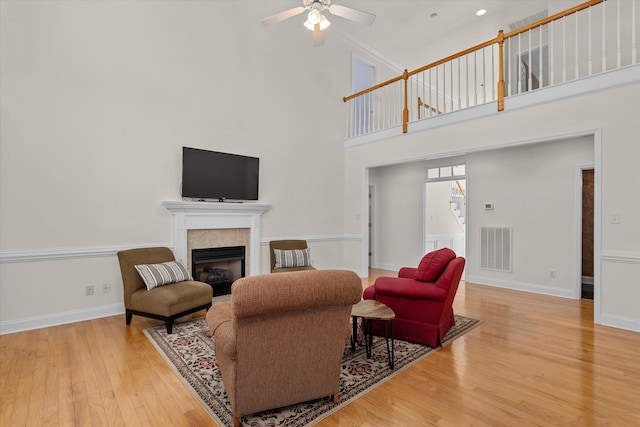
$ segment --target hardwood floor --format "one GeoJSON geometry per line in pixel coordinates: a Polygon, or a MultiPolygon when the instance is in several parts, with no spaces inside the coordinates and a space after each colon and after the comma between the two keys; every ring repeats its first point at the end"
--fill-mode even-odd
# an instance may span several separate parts
{"type": "MultiPolygon", "coordinates": [[[[461,285],[454,304],[456,313],[483,320],[483,324],[321,421],[319,427],[430,426],[640,426],[640,334],[593,324],[593,300],[575,301],[466,283],[461,285]]],[[[0,426],[216,426],[143,334],[143,330],[162,323],[136,316],[128,328],[122,315],[84,322],[0,336],[0,426]]],[[[379,275],[392,273],[373,269],[370,278],[362,282],[364,287],[379,275]]]]}

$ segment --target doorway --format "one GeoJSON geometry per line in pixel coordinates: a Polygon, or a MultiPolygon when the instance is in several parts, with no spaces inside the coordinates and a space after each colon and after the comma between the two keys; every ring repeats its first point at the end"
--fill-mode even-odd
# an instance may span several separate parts
{"type": "Polygon", "coordinates": [[[582,232],[581,245],[582,249],[581,276],[581,298],[586,299],[594,299],[594,168],[589,169],[582,169],[582,182],[581,195],[582,205],[581,224],[582,232]]]}
{"type": "Polygon", "coordinates": [[[428,167],[424,188],[424,254],[445,247],[452,249],[459,256],[465,256],[466,240],[467,195],[466,176],[466,164],[460,164],[435,167],[428,167]]]}
{"type": "Polygon", "coordinates": [[[374,264],[375,240],[375,236],[374,234],[375,230],[374,226],[375,222],[375,185],[369,185],[368,204],[368,210],[369,214],[368,219],[368,236],[369,240],[368,257],[368,267],[372,268],[374,264]]]}

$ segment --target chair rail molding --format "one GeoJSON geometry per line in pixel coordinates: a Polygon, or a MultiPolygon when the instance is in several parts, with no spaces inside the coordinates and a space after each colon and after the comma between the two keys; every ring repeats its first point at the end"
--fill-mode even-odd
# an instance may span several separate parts
{"type": "Polygon", "coordinates": [[[74,259],[94,258],[116,256],[117,252],[128,249],[158,246],[164,246],[172,248],[172,243],[148,243],[146,244],[134,244],[103,246],[69,247],[20,249],[6,250],[0,251],[0,264],[9,263],[35,262],[74,259]]]}

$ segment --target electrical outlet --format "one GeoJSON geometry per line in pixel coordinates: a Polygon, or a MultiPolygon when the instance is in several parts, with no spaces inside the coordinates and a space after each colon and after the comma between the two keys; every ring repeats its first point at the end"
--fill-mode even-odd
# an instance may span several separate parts
{"type": "Polygon", "coordinates": [[[556,270],[553,270],[553,269],[549,271],[549,277],[552,278],[556,278],[556,270]]]}
{"type": "Polygon", "coordinates": [[[89,285],[87,286],[86,287],[86,296],[89,296],[94,295],[94,287],[93,285],[89,285]]]}
{"type": "Polygon", "coordinates": [[[110,292],[110,285],[108,283],[104,283],[106,284],[103,284],[103,293],[105,293],[105,294],[110,292]]]}

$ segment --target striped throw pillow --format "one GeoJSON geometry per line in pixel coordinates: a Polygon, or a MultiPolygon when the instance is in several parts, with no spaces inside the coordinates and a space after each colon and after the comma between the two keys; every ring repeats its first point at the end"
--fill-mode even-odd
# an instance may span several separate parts
{"type": "Polygon", "coordinates": [[[286,250],[274,249],[275,261],[275,268],[280,268],[303,267],[311,265],[310,252],[310,248],[300,249],[286,250]]]}
{"type": "Polygon", "coordinates": [[[156,287],[178,282],[182,281],[193,280],[192,278],[184,266],[180,262],[175,261],[157,264],[146,264],[136,265],[135,267],[143,280],[148,290],[150,290],[156,287]]]}

